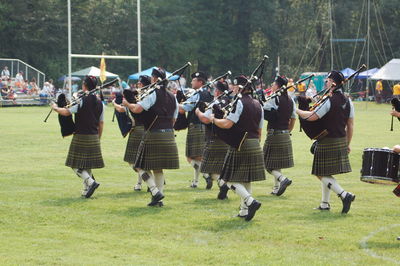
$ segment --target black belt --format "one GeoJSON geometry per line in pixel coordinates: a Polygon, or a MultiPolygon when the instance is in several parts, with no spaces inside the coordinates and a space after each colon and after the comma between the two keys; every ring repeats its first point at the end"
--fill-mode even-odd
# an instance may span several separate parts
{"type": "Polygon", "coordinates": [[[149,131],[151,132],[173,132],[173,129],[153,129],[151,130],[149,131]]]}
{"type": "Polygon", "coordinates": [[[288,130],[281,130],[269,129],[267,132],[268,135],[272,135],[283,134],[290,133],[290,131],[288,130]]]}

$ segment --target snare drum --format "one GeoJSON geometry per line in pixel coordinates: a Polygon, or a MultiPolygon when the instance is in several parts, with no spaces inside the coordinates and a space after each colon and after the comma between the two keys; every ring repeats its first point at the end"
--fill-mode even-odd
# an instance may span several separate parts
{"type": "Polygon", "coordinates": [[[363,154],[363,159],[361,173],[361,181],[370,183],[383,184],[395,184],[399,183],[399,161],[400,155],[396,153],[389,149],[369,148],[365,148],[363,154]]]}

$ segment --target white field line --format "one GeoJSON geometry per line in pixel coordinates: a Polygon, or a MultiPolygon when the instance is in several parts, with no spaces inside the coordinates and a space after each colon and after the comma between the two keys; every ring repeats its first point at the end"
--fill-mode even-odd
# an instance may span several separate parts
{"type": "MultiPolygon", "coordinates": [[[[370,233],[360,241],[360,244],[363,250],[369,255],[375,258],[376,258],[388,261],[396,264],[400,264],[400,261],[389,257],[383,256],[381,256],[375,253],[375,252],[368,248],[368,240],[377,234],[384,231],[395,228],[400,226],[400,224],[393,224],[393,225],[381,227],[377,230],[370,233]]],[[[398,237],[394,235],[393,238],[398,237]]]]}

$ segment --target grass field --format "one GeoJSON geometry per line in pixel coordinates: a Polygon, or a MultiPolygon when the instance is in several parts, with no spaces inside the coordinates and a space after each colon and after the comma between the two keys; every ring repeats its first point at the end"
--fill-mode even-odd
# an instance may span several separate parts
{"type": "Polygon", "coordinates": [[[251,222],[232,217],[238,213],[239,197],[229,191],[229,201],[216,201],[217,189],[216,185],[210,192],[204,189],[204,179],[197,191],[189,188],[192,171],[184,157],[186,131],[177,132],[181,169],[172,171],[166,171],[165,208],[146,208],[150,196],[144,192],[133,192],[137,176],[122,160],[127,139],[122,138],[116,123],[111,123],[112,109],[107,107],[104,134],[102,140],[102,149],[106,167],[93,172],[101,185],[92,198],[87,200],[80,197],[81,181],[64,164],[71,138],[61,139],[57,118],[54,112],[47,123],[42,122],[49,109],[38,107],[12,108],[0,108],[0,138],[1,142],[0,165],[0,265],[35,264],[63,264],[67,265],[86,264],[111,265],[139,264],[150,265],[201,265],[205,264],[244,265],[287,264],[306,265],[373,264],[386,265],[400,263],[400,241],[395,240],[400,233],[400,199],[392,195],[393,186],[372,185],[359,181],[362,152],[364,148],[390,146],[399,143],[400,124],[396,119],[394,132],[389,131],[390,126],[389,105],[355,103],[356,112],[355,129],[350,157],[353,173],[336,176],[343,187],[357,196],[349,214],[341,215],[341,201],[333,194],[331,198],[331,212],[319,212],[312,209],[320,203],[320,182],[310,174],[312,159],[309,149],[311,142],[296,126],[292,137],[296,167],[284,171],[285,175],[293,179],[293,183],[282,197],[269,196],[273,182],[270,175],[266,181],[253,183],[253,195],[264,204],[251,222]]]}

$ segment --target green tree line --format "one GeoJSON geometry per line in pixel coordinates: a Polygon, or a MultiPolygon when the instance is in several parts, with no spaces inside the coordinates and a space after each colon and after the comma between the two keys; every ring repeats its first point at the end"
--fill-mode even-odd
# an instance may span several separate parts
{"type": "MultiPolygon", "coordinates": [[[[194,63],[192,71],[199,69],[214,75],[222,74],[229,69],[236,74],[240,73],[249,74],[265,53],[270,57],[265,71],[267,80],[273,78],[279,57],[281,74],[296,77],[301,73],[307,71],[329,71],[331,66],[331,27],[333,39],[366,38],[367,30],[367,0],[345,1],[341,0],[237,0],[145,0],[141,2],[142,56],[142,67],[146,68],[155,65],[162,66],[171,71],[189,61],[194,63]]],[[[49,78],[55,79],[67,72],[67,53],[68,49],[67,26],[67,0],[1,0],[0,5],[0,57],[21,59],[45,72],[49,78]]],[[[137,55],[137,35],[136,0],[72,0],[72,53],[124,55],[137,55]]],[[[400,57],[400,36],[398,0],[370,0],[371,36],[370,67],[380,67],[393,57],[400,57]]],[[[347,67],[357,68],[358,64],[366,62],[366,42],[352,43],[334,42],[333,47],[333,63],[335,70],[347,67]]],[[[106,60],[108,70],[118,74],[124,78],[137,71],[137,60],[106,60]]],[[[99,66],[99,60],[89,59],[73,59],[72,71],[92,65],[99,66]]]]}

